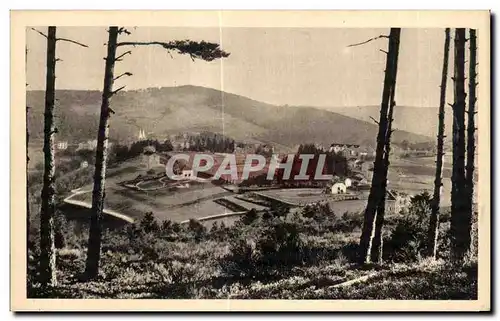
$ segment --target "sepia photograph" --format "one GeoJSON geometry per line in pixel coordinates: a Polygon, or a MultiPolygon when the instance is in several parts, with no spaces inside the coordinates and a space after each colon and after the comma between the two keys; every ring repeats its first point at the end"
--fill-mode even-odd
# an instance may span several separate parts
{"type": "Polygon", "coordinates": [[[490,15],[489,11],[361,12],[129,12],[17,12],[12,12],[11,194],[11,310],[200,310],[313,310],[332,311],[393,310],[490,311],[490,15]],[[375,308],[370,300],[384,303],[375,308]]]}

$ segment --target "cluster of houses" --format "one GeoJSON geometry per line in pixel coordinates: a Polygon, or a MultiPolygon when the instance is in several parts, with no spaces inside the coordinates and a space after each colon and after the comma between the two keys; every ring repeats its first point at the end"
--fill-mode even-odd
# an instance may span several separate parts
{"type": "MultiPolygon", "coordinates": [[[[67,150],[69,146],[76,147],[76,150],[95,150],[97,147],[97,140],[95,139],[93,140],[88,140],[88,141],[69,144],[68,141],[60,141],[55,144],[56,149],[59,150],[67,150]]],[[[110,147],[112,143],[108,143],[108,147],[110,147]]]]}
{"type": "Polygon", "coordinates": [[[236,143],[235,141],[234,148],[235,153],[244,154],[257,153],[266,154],[270,155],[274,153],[275,149],[273,145],[268,144],[254,143],[241,143],[243,142],[236,143]]]}
{"type": "Polygon", "coordinates": [[[156,150],[154,146],[146,146],[144,149],[142,156],[142,160],[141,161],[144,166],[149,170],[155,167],[162,166],[161,161],[160,155],[156,152],[156,150]]]}
{"type": "Polygon", "coordinates": [[[362,147],[357,144],[341,143],[332,143],[330,146],[329,151],[343,156],[347,158],[348,160],[353,158],[358,159],[364,159],[370,156],[373,157],[375,156],[375,150],[370,147],[362,147]]]}
{"type": "Polygon", "coordinates": [[[66,150],[68,147],[68,142],[66,141],[61,141],[56,144],[56,148],[59,150],[66,150]]]}
{"type": "MultiPolygon", "coordinates": [[[[328,185],[326,191],[331,194],[349,194],[363,192],[363,190],[368,191],[370,187],[373,167],[372,162],[361,162],[360,166],[361,170],[354,170],[350,176],[342,178],[335,176],[328,185]]],[[[404,208],[409,207],[411,200],[411,195],[393,190],[388,190],[386,199],[388,210],[392,212],[398,213],[404,208]]],[[[163,170],[166,163],[166,158],[157,153],[154,146],[145,146],[142,156],[142,164],[149,170],[155,168],[163,170]]],[[[197,180],[189,163],[183,163],[178,168],[176,172],[179,178],[186,180],[197,180]]],[[[339,144],[335,144],[336,152],[349,152],[353,149],[359,148],[359,145],[339,144]]],[[[245,154],[237,154],[237,160],[239,175],[241,168],[244,164],[245,154]]],[[[218,166],[214,166],[209,176],[214,174],[218,166]]],[[[227,182],[236,184],[239,182],[232,182],[230,177],[227,177],[227,182]]],[[[224,157],[220,154],[214,154],[214,157],[224,157]]],[[[264,171],[268,171],[265,167],[264,171]]],[[[253,174],[258,176],[258,173],[253,174]]],[[[362,153],[357,156],[363,155],[362,153]]],[[[220,162],[216,160],[216,163],[220,162]]]]}

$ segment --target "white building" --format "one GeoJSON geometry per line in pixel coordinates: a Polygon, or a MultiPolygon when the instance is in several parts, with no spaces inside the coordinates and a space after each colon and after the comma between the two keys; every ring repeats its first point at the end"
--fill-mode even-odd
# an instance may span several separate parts
{"type": "Polygon", "coordinates": [[[90,140],[87,142],[88,146],[88,150],[89,149],[93,150],[96,149],[97,145],[97,141],[95,138],[94,140],[90,140]]]}
{"type": "Polygon", "coordinates": [[[335,143],[331,143],[329,151],[337,154],[339,153],[343,153],[346,157],[348,156],[353,157],[351,156],[356,156],[358,155],[360,146],[356,144],[335,143]]]}
{"type": "Polygon", "coordinates": [[[138,139],[139,141],[146,140],[147,138],[147,137],[143,129],[140,129],[138,135],[138,139]]]}
{"type": "Polygon", "coordinates": [[[159,166],[161,165],[160,161],[160,157],[156,152],[156,150],[154,146],[146,146],[144,149],[142,156],[142,164],[146,166],[148,170],[154,167],[159,166]]]}
{"type": "Polygon", "coordinates": [[[193,170],[192,170],[184,169],[186,170],[182,170],[181,175],[183,179],[192,179],[193,177],[193,170]]]}
{"type": "Polygon", "coordinates": [[[78,144],[78,150],[95,150],[97,146],[97,140],[89,140],[86,142],[82,142],[78,144]]]}
{"type": "Polygon", "coordinates": [[[68,147],[68,142],[66,141],[61,141],[57,143],[56,148],[59,150],[66,150],[68,147]]]}
{"type": "Polygon", "coordinates": [[[347,188],[345,184],[340,182],[339,183],[335,183],[331,188],[331,193],[334,194],[344,194],[347,192],[347,188]]]}
{"type": "Polygon", "coordinates": [[[192,180],[196,178],[196,176],[194,176],[194,173],[192,169],[184,169],[182,170],[181,170],[180,174],[176,175],[173,176],[172,179],[177,180],[192,180]]]}
{"type": "Polygon", "coordinates": [[[82,161],[80,164],[80,168],[83,169],[88,167],[89,165],[87,161],[82,161]]]}
{"type": "Polygon", "coordinates": [[[411,195],[393,190],[387,190],[387,198],[386,196],[387,204],[387,211],[396,213],[400,213],[402,209],[407,208],[411,205],[411,195]]]}

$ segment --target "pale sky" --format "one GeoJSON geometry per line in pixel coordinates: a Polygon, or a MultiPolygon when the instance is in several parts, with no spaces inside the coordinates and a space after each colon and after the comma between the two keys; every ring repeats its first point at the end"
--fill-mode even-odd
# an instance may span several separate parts
{"type": "MultiPolygon", "coordinates": [[[[115,83],[115,87],[126,85],[126,90],[151,87],[169,87],[189,84],[214,88],[241,95],[264,102],[281,105],[336,106],[351,106],[380,105],[386,56],[379,49],[387,50],[387,39],[380,39],[361,46],[347,48],[348,44],[358,43],[381,34],[388,34],[389,29],[288,28],[203,28],[140,27],[131,29],[132,35],[121,35],[118,41],[162,41],[186,39],[203,40],[220,43],[223,49],[232,54],[227,58],[210,62],[198,60],[194,62],[188,57],[174,54],[172,59],[161,47],[119,48],[118,54],[131,49],[133,55],[127,55],[122,62],[116,62],[115,75],[126,71],[134,73],[133,77],[123,77],[115,83]]],[[[444,29],[402,29],[396,97],[397,105],[431,107],[438,107],[444,37],[444,29]]],[[[84,48],[65,42],[57,42],[57,56],[64,61],[58,63],[56,71],[56,89],[102,90],[107,36],[106,27],[58,27],[56,36],[72,39],[87,44],[90,48],[84,48]]],[[[45,89],[46,39],[28,28],[27,33],[27,81],[31,90],[45,89]]],[[[450,67],[453,59],[453,50],[450,54],[450,67]]],[[[46,33],[46,27],[36,27],[46,33]]]]}

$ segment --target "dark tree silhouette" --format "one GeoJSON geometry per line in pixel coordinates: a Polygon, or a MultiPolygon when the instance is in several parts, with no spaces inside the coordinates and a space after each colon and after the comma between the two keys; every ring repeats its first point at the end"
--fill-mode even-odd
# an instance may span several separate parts
{"type": "Polygon", "coordinates": [[[390,162],[389,158],[391,149],[390,145],[391,141],[391,137],[393,132],[392,125],[394,114],[394,110],[396,106],[395,98],[398,60],[399,54],[399,46],[395,47],[393,58],[394,60],[394,68],[391,73],[393,78],[393,86],[391,90],[389,110],[388,113],[388,123],[386,133],[385,147],[383,164],[384,166],[382,185],[384,192],[378,204],[375,222],[375,231],[371,253],[371,262],[381,262],[382,260],[383,240],[382,229],[384,224],[385,214],[385,206],[387,183],[387,179],[390,162]]]}
{"type": "Polygon", "coordinates": [[[44,115],[44,168],[43,185],[41,195],[42,200],[40,218],[40,281],[42,285],[56,285],[56,263],[54,239],[55,192],[55,168],[54,147],[55,135],[57,132],[54,121],[55,93],[55,82],[56,78],[55,74],[56,62],[61,59],[56,58],[56,41],[65,41],[77,44],[87,48],[87,46],[75,41],[63,38],[56,38],[56,27],[50,26],[47,34],[33,28],[32,29],[47,38],[46,73],[45,108],[44,115]]]}
{"type": "MultiPolygon", "coordinates": [[[[374,235],[371,253],[371,261],[381,263],[382,261],[383,240],[382,229],[384,224],[385,214],[386,196],[386,192],[382,196],[377,207],[377,212],[375,222],[375,233],[374,235]]],[[[394,86],[391,96],[391,102],[388,114],[388,126],[386,136],[386,144],[384,154],[384,179],[382,184],[384,192],[387,188],[387,178],[390,162],[389,158],[391,149],[390,144],[391,136],[393,131],[392,126],[394,110],[396,103],[394,99],[395,93],[395,88],[394,86]]],[[[397,53],[395,58],[396,60],[396,67],[397,65],[397,53]]],[[[396,72],[394,72],[394,77],[396,77],[396,72]]]]}
{"type": "Polygon", "coordinates": [[[98,273],[100,255],[101,239],[101,224],[103,207],[105,182],[105,177],[108,149],[109,121],[110,115],[112,111],[109,106],[110,98],[116,93],[113,92],[114,74],[114,68],[116,60],[116,53],[118,34],[118,27],[110,27],[108,32],[109,34],[107,46],[107,54],[105,66],[105,72],[98,135],[98,141],[96,151],[96,160],[94,178],[94,183],[92,197],[92,204],[86,268],[86,276],[90,278],[95,278],[98,273]]]}
{"type": "Polygon", "coordinates": [[[440,88],[440,101],[438,117],[437,151],[436,160],[436,167],[434,185],[434,189],[431,208],[431,213],[427,236],[427,255],[433,258],[436,258],[436,253],[439,225],[439,218],[440,202],[442,185],[442,173],[444,150],[444,139],[445,123],[444,121],[445,115],[446,94],[448,71],[449,52],[450,42],[450,28],[446,28],[445,31],[444,52],[443,59],[442,74],[440,88]]]}
{"type": "MultiPolygon", "coordinates": [[[[386,171],[385,152],[387,145],[388,131],[390,123],[388,116],[390,107],[393,103],[393,93],[395,89],[395,85],[397,68],[397,57],[399,49],[400,32],[401,28],[391,28],[388,48],[384,83],[380,113],[380,118],[378,122],[379,128],[377,139],[376,156],[375,156],[373,176],[367,205],[364,216],[364,220],[359,250],[359,259],[360,263],[370,263],[374,236],[375,234],[377,210],[386,193],[386,184],[387,176],[386,171]]],[[[383,217],[378,221],[383,223],[383,217]]]]}
{"type": "Polygon", "coordinates": [[[470,29],[469,46],[470,50],[469,61],[469,104],[467,114],[468,112],[467,141],[467,153],[466,176],[466,183],[468,196],[467,197],[468,204],[467,205],[468,211],[472,212],[473,208],[474,182],[474,172],[475,168],[474,164],[475,160],[475,114],[477,113],[475,110],[475,105],[477,100],[476,95],[476,88],[477,84],[476,79],[477,54],[476,52],[477,48],[476,41],[476,29],[470,29]]]}
{"type": "Polygon", "coordinates": [[[454,93],[453,116],[453,157],[452,172],[451,211],[451,225],[450,223],[452,259],[456,261],[463,259],[469,248],[470,244],[470,235],[471,213],[467,206],[467,190],[465,176],[465,109],[466,101],[464,68],[465,62],[465,43],[466,41],[464,28],[457,28],[455,32],[454,65],[454,93]]]}
{"type": "Polygon", "coordinates": [[[56,284],[56,276],[54,234],[55,194],[54,178],[55,170],[54,147],[54,135],[56,131],[54,120],[55,82],[56,48],[56,27],[49,27],[47,39],[46,82],[44,124],[44,176],[41,197],[42,201],[40,217],[40,282],[43,284],[56,284]]]}
{"type": "Polygon", "coordinates": [[[122,34],[130,35],[130,31],[123,27],[111,26],[108,31],[109,35],[107,46],[107,54],[105,68],[104,86],[103,90],[96,157],[96,160],[92,201],[91,218],[85,276],[87,280],[96,278],[98,274],[100,257],[101,237],[101,224],[105,191],[106,162],[108,151],[108,143],[109,123],[110,115],[115,112],[110,108],[110,98],[125,88],[125,85],[113,91],[114,81],[124,76],[133,76],[129,71],[115,77],[114,74],[114,66],[116,61],[122,61],[125,56],[133,53],[129,50],[117,56],[117,49],[120,47],[133,46],[142,46],[157,45],[163,47],[168,53],[173,52],[183,55],[188,55],[193,59],[201,59],[207,61],[230,56],[229,54],[222,50],[218,44],[202,41],[198,42],[187,40],[164,42],[153,41],[151,42],[118,42],[118,36],[122,34]]]}
{"type": "MultiPolygon", "coordinates": [[[[30,221],[31,217],[30,210],[30,201],[29,184],[26,184],[26,210],[27,214],[26,221],[26,238],[27,252],[26,250],[27,258],[27,268],[29,271],[29,253],[28,249],[29,249],[31,244],[30,239],[30,221]]],[[[26,173],[29,173],[29,160],[30,162],[29,153],[29,139],[30,135],[29,126],[29,111],[30,107],[26,105],[26,173]]],[[[26,47],[25,54],[25,64],[27,67],[27,60],[28,50],[26,47]]],[[[26,83],[26,88],[28,85],[26,83]]]]}

